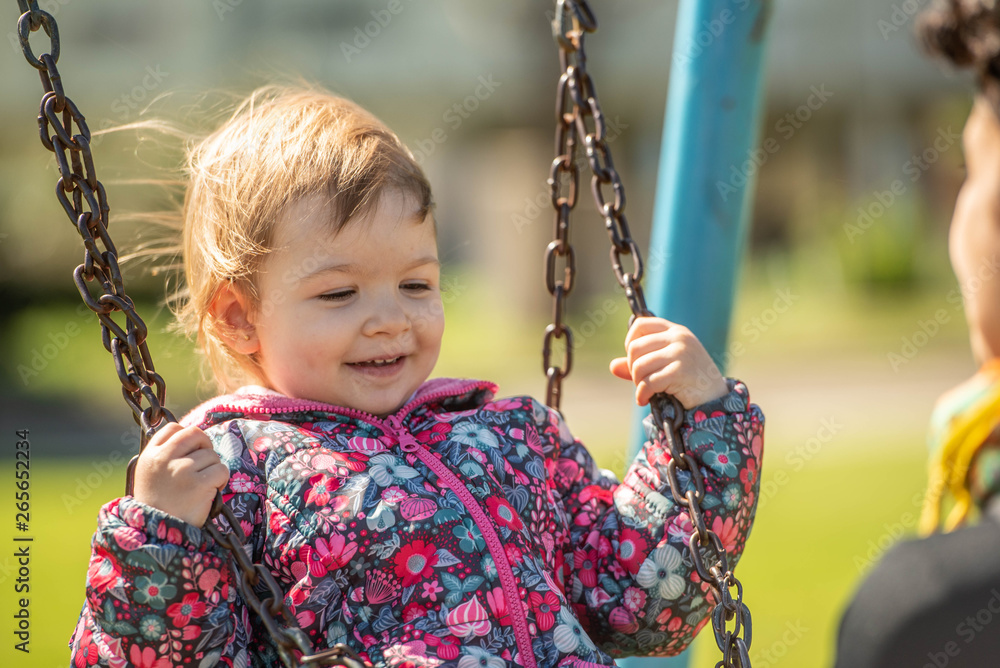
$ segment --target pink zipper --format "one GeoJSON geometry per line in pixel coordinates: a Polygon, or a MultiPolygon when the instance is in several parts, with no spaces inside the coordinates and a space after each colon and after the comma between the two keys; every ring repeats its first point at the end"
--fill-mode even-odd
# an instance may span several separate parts
{"type": "MultiPolygon", "coordinates": [[[[307,411],[320,411],[344,415],[384,428],[387,422],[368,412],[316,401],[302,400],[301,403],[289,405],[271,406],[256,405],[252,406],[236,403],[226,403],[209,406],[205,412],[232,411],[254,414],[265,414],[307,411]]],[[[452,387],[447,390],[421,396],[406,404],[393,415],[386,419],[396,418],[400,419],[419,406],[444,397],[463,394],[475,389],[488,389],[495,390],[496,386],[492,383],[484,381],[471,381],[467,383],[452,387]]]]}
{"type": "Polygon", "coordinates": [[[502,543],[491,521],[472,493],[460,479],[441,461],[419,443],[416,438],[403,427],[401,419],[395,415],[386,419],[403,452],[411,452],[438,475],[448,487],[454,491],[473,516],[474,520],[481,531],[496,565],[514,627],[516,643],[524,665],[535,668],[536,664],[519,591],[513,572],[502,543]]]}
{"type": "Polygon", "coordinates": [[[442,462],[421,445],[417,439],[403,426],[402,421],[407,414],[419,406],[443,397],[465,393],[473,389],[491,389],[496,387],[492,383],[472,381],[468,384],[420,397],[403,406],[399,411],[383,420],[372,414],[364,411],[307,400],[294,406],[252,407],[224,404],[212,407],[210,411],[232,410],[262,414],[317,410],[344,415],[377,426],[394,437],[404,452],[411,452],[442,479],[447,486],[454,491],[473,516],[474,520],[481,531],[496,565],[514,627],[516,643],[524,664],[530,668],[537,668],[518,587],[513,572],[502,543],[491,521],[472,493],[458,477],[442,462]]]}

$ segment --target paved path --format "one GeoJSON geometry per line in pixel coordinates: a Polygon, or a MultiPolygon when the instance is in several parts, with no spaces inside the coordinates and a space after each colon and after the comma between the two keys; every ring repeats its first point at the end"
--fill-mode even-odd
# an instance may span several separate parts
{"type": "MultiPolygon", "coordinates": [[[[923,447],[929,417],[937,397],[969,376],[974,370],[973,361],[965,350],[927,351],[894,371],[883,353],[861,354],[833,359],[821,356],[746,361],[732,372],[748,383],[753,401],[761,405],[767,418],[767,441],[772,450],[787,452],[816,438],[837,448],[871,444],[873,440],[884,439],[888,447],[923,447]]],[[[573,375],[567,385],[564,411],[575,434],[586,442],[603,443],[620,443],[618,425],[631,421],[631,392],[627,385],[612,378],[586,377],[573,375]]]]}

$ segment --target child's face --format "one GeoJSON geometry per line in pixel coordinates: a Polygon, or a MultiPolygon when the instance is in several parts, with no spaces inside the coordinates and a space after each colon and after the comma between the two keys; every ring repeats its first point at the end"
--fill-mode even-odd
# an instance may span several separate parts
{"type": "Polygon", "coordinates": [[[967,175],[956,203],[950,230],[949,246],[951,261],[962,292],[973,352],[978,363],[1000,356],[1000,122],[989,103],[979,96],[966,123],[963,138],[967,175]]]}
{"type": "Polygon", "coordinates": [[[420,223],[413,199],[396,190],[384,193],[376,209],[364,219],[353,220],[336,235],[331,232],[330,212],[319,197],[306,198],[292,205],[277,226],[274,242],[275,251],[266,257],[257,283],[261,300],[253,320],[259,362],[269,387],[288,396],[321,401],[384,416],[395,412],[430,375],[439,354],[444,325],[434,224],[430,217],[420,223]]]}

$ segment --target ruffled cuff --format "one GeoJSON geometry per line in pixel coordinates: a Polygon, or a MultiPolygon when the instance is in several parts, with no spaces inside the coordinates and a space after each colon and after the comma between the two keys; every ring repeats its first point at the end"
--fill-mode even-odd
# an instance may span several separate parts
{"type": "MultiPolygon", "coordinates": [[[[742,475],[755,483],[760,465],[764,418],[758,407],[750,403],[747,387],[737,380],[727,379],[728,394],[685,411],[679,432],[685,448],[703,468],[703,473],[709,477],[718,477],[718,485],[743,480],[742,475]],[[751,467],[747,473],[742,470],[751,467]]],[[[666,467],[671,458],[667,444],[657,432],[650,415],[643,421],[648,441],[639,456],[644,469],[645,483],[653,489],[663,490],[666,483],[666,467]]],[[[682,470],[677,473],[683,491],[690,483],[689,474],[682,470]]],[[[668,405],[663,414],[668,418],[673,418],[673,407],[668,405]]]]}
{"type": "MultiPolygon", "coordinates": [[[[682,427],[694,427],[705,420],[726,415],[740,414],[748,411],[750,405],[748,389],[745,384],[738,380],[726,377],[725,381],[729,390],[727,394],[684,411],[682,427]]],[[[656,434],[652,414],[643,419],[643,425],[647,439],[652,440],[656,434]]],[[[663,413],[664,421],[674,419],[674,409],[672,404],[668,403],[665,407],[663,413]]]]}
{"type": "Polygon", "coordinates": [[[116,535],[128,533],[141,543],[171,545],[194,552],[209,552],[218,550],[216,542],[203,530],[161,510],[141,502],[129,495],[108,502],[99,512],[98,531],[102,533],[112,533],[116,535]],[[138,531],[142,536],[133,533],[138,531]]]}

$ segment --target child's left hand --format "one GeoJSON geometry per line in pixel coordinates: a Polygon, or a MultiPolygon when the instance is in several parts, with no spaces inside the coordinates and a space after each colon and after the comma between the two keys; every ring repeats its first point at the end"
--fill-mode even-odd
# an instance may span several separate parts
{"type": "Polygon", "coordinates": [[[636,400],[641,407],[647,405],[654,394],[663,392],[675,396],[687,410],[727,394],[729,390],[726,381],[700,341],[684,326],[657,317],[642,317],[636,319],[626,335],[625,344],[628,357],[616,358],[610,364],[610,371],[620,378],[633,381],[637,385],[636,400]]]}

